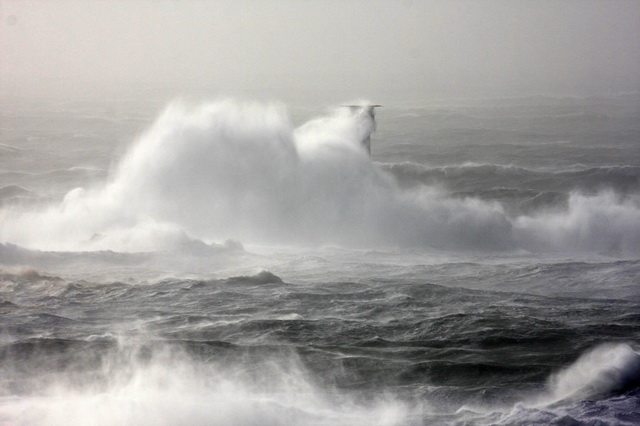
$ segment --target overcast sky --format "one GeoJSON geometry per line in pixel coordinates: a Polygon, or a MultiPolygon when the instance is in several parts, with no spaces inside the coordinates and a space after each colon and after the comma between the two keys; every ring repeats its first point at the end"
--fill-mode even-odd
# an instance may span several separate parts
{"type": "Polygon", "coordinates": [[[72,81],[75,89],[137,84],[156,85],[180,89],[204,87],[217,89],[226,93],[260,91],[276,96],[297,91],[306,95],[344,92],[347,97],[357,94],[378,99],[392,93],[419,96],[489,92],[540,93],[577,93],[627,90],[640,91],[640,0],[533,0],[529,1],[465,0],[348,0],[142,1],[0,0],[2,84],[5,90],[46,91],[62,81],[72,81]]]}

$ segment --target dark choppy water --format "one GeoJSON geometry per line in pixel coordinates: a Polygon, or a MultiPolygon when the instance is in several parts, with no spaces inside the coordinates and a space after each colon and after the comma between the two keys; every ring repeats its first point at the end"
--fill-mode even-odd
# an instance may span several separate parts
{"type": "MultiPolygon", "coordinates": [[[[363,128],[358,118],[340,113],[303,125],[291,124],[280,106],[215,103],[186,110],[171,108],[126,151],[125,147],[154,119],[132,103],[5,104],[3,110],[0,173],[2,205],[0,232],[0,424],[83,424],[401,425],[434,424],[636,424],[640,422],[640,307],[639,104],[637,95],[596,99],[531,98],[379,110],[372,162],[355,145],[363,128]]],[[[293,108],[292,121],[305,121],[309,110],[293,108]]]]}

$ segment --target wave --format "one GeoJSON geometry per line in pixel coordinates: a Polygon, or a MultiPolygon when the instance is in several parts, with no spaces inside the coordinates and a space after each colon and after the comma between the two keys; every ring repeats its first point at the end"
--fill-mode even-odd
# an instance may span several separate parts
{"type": "MultiPolygon", "coordinates": [[[[131,339],[107,333],[81,340],[36,338],[2,344],[0,351],[7,372],[2,382],[16,396],[0,398],[0,420],[13,424],[47,425],[52,424],[85,424],[89,421],[101,425],[130,424],[218,424],[275,425],[288,424],[341,425],[476,424],[543,424],[593,422],[633,424],[631,414],[625,422],[615,417],[620,413],[637,413],[637,387],[640,377],[640,356],[628,345],[603,345],[586,353],[564,370],[550,376],[546,389],[537,396],[514,403],[488,402],[475,405],[444,404],[438,399],[437,387],[450,397],[456,386],[452,384],[442,387],[429,384],[427,395],[402,394],[401,389],[357,392],[337,385],[316,370],[326,368],[325,364],[314,367],[293,347],[257,346],[251,347],[220,341],[167,341],[131,339]],[[600,404],[600,410],[588,410],[589,404],[600,404]],[[627,410],[613,408],[626,404],[627,410]]],[[[492,366],[479,365],[471,368],[469,373],[484,377],[496,373],[492,366]]],[[[437,372],[447,364],[434,363],[430,367],[437,372]]],[[[347,357],[341,360],[352,366],[357,357],[347,357]]],[[[66,318],[53,318],[64,323],[66,318]]]]}
{"type": "Polygon", "coordinates": [[[23,150],[22,149],[11,145],[0,143],[0,152],[4,155],[10,155],[14,154],[19,153],[23,150]]]}
{"type": "Polygon", "coordinates": [[[492,423],[499,424],[584,424],[619,424],[629,425],[636,424],[640,418],[637,414],[638,388],[640,384],[640,356],[629,344],[602,344],[585,353],[569,366],[549,378],[545,392],[527,401],[516,404],[508,411],[497,416],[492,423]]]}
{"type": "MultiPolygon", "coordinates": [[[[60,371],[21,382],[23,396],[15,398],[0,398],[0,420],[15,424],[44,425],[68,424],[118,425],[122,424],[159,425],[187,424],[194,425],[282,425],[286,424],[389,425],[405,423],[407,411],[403,403],[390,398],[380,398],[365,404],[343,393],[324,387],[308,375],[308,371],[294,351],[283,349],[260,355],[233,347],[227,344],[203,343],[191,347],[188,351],[180,344],[137,344],[121,339],[115,340],[107,336],[88,342],[49,339],[37,339],[3,348],[4,360],[21,359],[17,369],[24,374],[31,370],[31,375],[44,368],[38,364],[43,353],[49,352],[48,366],[57,366],[60,371]]],[[[12,381],[11,373],[5,382],[12,381]]]]}
{"type": "Polygon", "coordinates": [[[99,168],[89,167],[68,167],[70,168],[56,169],[39,172],[4,171],[0,173],[0,175],[4,180],[13,179],[24,179],[28,178],[35,179],[39,179],[55,181],[62,180],[69,180],[81,178],[93,178],[104,177],[106,174],[105,170],[99,168]]]}
{"type": "Polygon", "coordinates": [[[638,197],[621,198],[614,193],[606,192],[595,196],[585,196],[577,194],[570,194],[567,210],[559,213],[549,212],[533,216],[521,216],[514,221],[514,231],[517,240],[521,241],[531,250],[565,250],[569,248],[579,251],[587,251],[616,256],[625,253],[640,253],[640,201],[638,197]]]}
{"type": "Polygon", "coordinates": [[[586,353],[567,368],[551,377],[548,386],[551,400],[558,401],[577,401],[596,398],[637,387],[640,383],[640,355],[627,344],[614,345],[606,344],[597,347],[586,353]]]}
{"type": "Polygon", "coordinates": [[[11,204],[18,203],[26,203],[31,202],[40,198],[37,194],[22,187],[18,185],[8,185],[0,188],[0,206],[11,203],[11,204]]]}
{"type": "MultiPolygon", "coordinates": [[[[177,241],[194,240],[209,242],[232,239],[250,243],[289,245],[418,246],[471,250],[503,250],[507,249],[607,251],[611,253],[640,252],[640,203],[633,194],[625,198],[609,192],[570,195],[563,211],[513,218],[503,205],[474,196],[454,196],[431,185],[406,188],[396,170],[408,167],[385,167],[372,162],[360,143],[373,129],[370,122],[344,108],[293,129],[283,106],[220,101],[189,108],[180,104],[171,105],[125,155],[102,188],[71,190],[60,204],[43,209],[4,208],[0,214],[0,240],[43,250],[92,250],[149,251],[175,246],[177,241]]],[[[466,166],[425,173],[447,176],[466,175],[492,175],[503,185],[515,176],[536,176],[524,169],[481,166],[466,166]]],[[[625,176],[638,180],[638,172],[634,168],[614,171],[617,180],[625,176]]]]}
{"type": "Polygon", "coordinates": [[[627,344],[602,344],[581,355],[574,363],[549,377],[545,390],[511,405],[463,406],[456,413],[465,419],[465,424],[483,425],[488,424],[510,425],[517,424],[609,424],[632,425],[638,423],[638,393],[640,382],[640,355],[627,344]]]}
{"type": "Polygon", "coordinates": [[[572,169],[556,171],[534,170],[510,165],[466,163],[454,166],[432,167],[420,164],[406,162],[395,164],[380,165],[394,175],[403,187],[414,187],[418,185],[437,185],[452,191],[478,191],[482,188],[498,187],[508,181],[511,188],[538,194],[542,192],[568,192],[595,193],[608,190],[621,194],[637,194],[640,189],[640,166],[576,167],[572,169]]]}
{"type": "Polygon", "coordinates": [[[263,270],[258,273],[254,275],[250,276],[238,276],[229,278],[228,281],[235,284],[261,284],[284,283],[282,279],[278,276],[266,270],[263,270]]]}

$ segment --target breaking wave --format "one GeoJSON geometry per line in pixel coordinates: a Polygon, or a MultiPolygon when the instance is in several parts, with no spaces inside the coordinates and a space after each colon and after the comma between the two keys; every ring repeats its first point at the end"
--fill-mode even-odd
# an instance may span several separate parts
{"type": "Polygon", "coordinates": [[[637,424],[640,419],[635,398],[640,380],[640,355],[627,344],[602,344],[581,355],[576,361],[561,371],[551,376],[548,380],[546,392],[528,401],[515,404],[510,410],[494,418],[493,424],[617,424],[626,425],[637,424]]]}
{"type": "MultiPolygon", "coordinates": [[[[516,217],[496,200],[484,200],[473,193],[453,194],[429,183],[407,188],[394,170],[371,161],[360,143],[374,128],[369,118],[343,108],[294,129],[283,106],[220,101],[190,108],[180,104],[170,105],[122,159],[102,188],[73,189],[61,203],[43,209],[4,207],[1,213],[0,241],[45,250],[90,250],[149,251],[183,245],[185,241],[198,240],[212,242],[233,239],[248,243],[295,245],[336,244],[350,246],[426,246],[453,249],[474,249],[581,250],[622,254],[640,252],[640,201],[637,195],[605,190],[587,195],[572,193],[560,211],[536,211],[516,217]]],[[[638,179],[637,170],[614,170],[613,179],[627,185],[626,179],[638,179]]],[[[470,168],[472,173],[497,174],[508,181],[513,170],[470,168]]],[[[464,167],[457,173],[469,173],[464,167]]]]}
{"type": "Polygon", "coordinates": [[[407,408],[402,402],[388,398],[361,404],[356,399],[322,387],[314,380],[294,352],[284,350],[262,358],[248,351],[237,357],[233,345],[211,342],[199,344],[188,352],[181,345],[137,344],[121,340],[114,343],[113,336],[96,336],[91,341],[85,342],[34,340],[29,343],[12,345],[11,350],[27,359],[26,364],[37,362],[39,351],[55,350],[62,374],[49,374],[37,380],[37,392],[27,387],[33,383],[22,384],[21,397],[0,399],[0,421],[23,425],[119,425],[126,424],[149,425],[228,425],[232,424],[253,425],[314,424],[353,425],[400,425],[407,416],[407,408]],[[85,356],[88,350],[94,350],[103,355],[85,356]],[[65,366],[76,370],[64,372],[65,366]]]}
{"type": "Polygon", "coordinates": [[[547,390],[536,397],[505,405],[496,402],[475,406],[439,407],[435,395],[425,398],[396,395],[392,392],[359,395],[334,385],[315,374],[294,349],[261,347],[251,349],[225,342],[161,342],[152,340],[142,343],[109,334],[90,336],[87,340],[37,339],[3,345],[2,353],[9,369],[5,382],[15,384],[18,397],[0,397],[0,421],[29,425],[79,424],[114,425],[118,424],[167,425],[175,424],[212,425],[240,424],[249,425],[280,425],[285,424],[344,425],[467,424],[576,424],[580,423],[634,424],[638,419],[636,402],[624,392],[636,392],[640,377],[640,356],[628,345],[602,345],[584,354],[564,370],[549,377],[547,390]],[[585,409],[593,398],[604,398],[611,405],[629,404],[626,422],[618,419],[615,411],[585,409]],[[15,381],[13,374],[25,374],[26,370],[32,380],[15,381]],[[59,369],[55,372],[39,373],[54,365],[59,369]],[[51,359],[43,366],[41,360],[46,354],[51,359]]]}
{"type": "Polygon", "coordinates": [[[550,396],[552,400],[573,400],[578,401],[597,398],[636,387],[640,384],[640,355],[627,344],[609,345],[605,344],[597,347],[586,353],[566,369],[552,376],[549,381],[550,396]]]}

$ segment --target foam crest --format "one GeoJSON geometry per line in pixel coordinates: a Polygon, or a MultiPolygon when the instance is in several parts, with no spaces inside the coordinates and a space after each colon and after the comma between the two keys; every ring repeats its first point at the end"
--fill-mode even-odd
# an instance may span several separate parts
{"type": "Polygon", "coordinates": [[[606,344],[597,347],[583,355],[571,365],[550,378],[548,384],[549,394],[543,399],[546,404],[561,401],[579,401],[591,398],[601,397],[615,392],[622,391],[632,386],[637,386],[640,382],[640,355],[627,344],[606,344]]]}
{"type": "Polygon", "coordinates": [[[624,413],[623,405],[631,415],[627,419],[632,420],[636,404],[634,399],[619,394],[635,389],[640,383],[640,355],[629,344],[602,344],[584,353],[572,364],[549,377],[544,392],[508,407],[491,407],[477,408],[470,412],[483,419],[478,424],[545,424],[620,423],[621,419],[616,416],[616,410],[624,413]],[[593,410],[593,401],[605,408],[593,410]],[[612,409],[611,405],[618,405],[617,409],[612,409]]]}
{"type": "Polygon", "coordinates": [[[590,196],[578,194],[570,194],[567,211],[555,212],[546,212],[533,216],[522,216],[514,221],[515,235],[521,246],[535,250],[574,250],[616,255],[627,253],[640,253],[640,199],[629,197],[621,200],[617,195],[611,192],[605,192],[590,196]]]}

